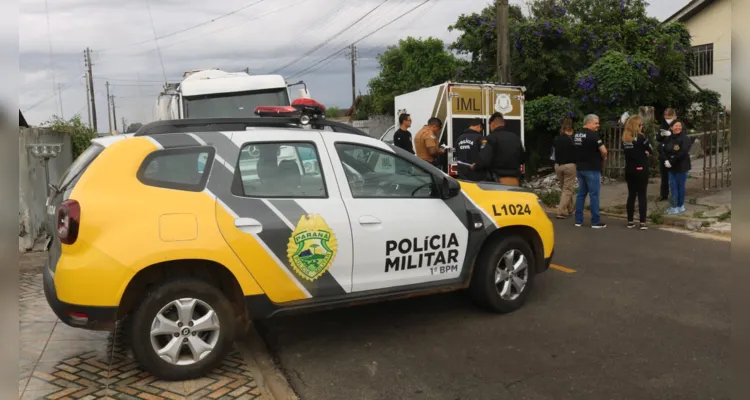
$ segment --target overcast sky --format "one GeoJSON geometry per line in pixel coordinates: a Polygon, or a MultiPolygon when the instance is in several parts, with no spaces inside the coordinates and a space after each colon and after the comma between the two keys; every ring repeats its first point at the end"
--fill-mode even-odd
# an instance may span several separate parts
{"type": "MultiPolygon", "coordinates": [[[[215,1],[193,0],[48,0],[45,7],[45,0],[21,0],[19,23],[19,51],[20,61],[19,104],[30,124],[41,124],[55,114],[69,118],[78,112],[87,121],[86,96],[84,78],[84,49],[88,47],[92,52],[94,82],[99,132],[108,130],[106,91],[107,79],[116,104],[117,126],[122,130],[121,117],[129,123],[152,121],[154,104],[165,76],[171,82],[179,82],[184,70],[200,68],[219,68],[230,71],[249,69],[251,73],[269,73],[319,46],[308,56],[279,72],[293,83],[303,78],[314,98],[329,106],[349,107],[351,100],[350,62],[343,53],[310,69],[302,75],[291,76],[340,50],[418,5],[425,0],[389,0],[342,34],[325,43],[327,39],[353,23],[380,4],[383,0],[227,0],[215,1]],[[161,61],[154,38],[154,29],[161,49],[161,61]],[[62,88],[61,95],[52,91],[58,86],[62,88]],[[153,19],[153,28],[149,16],[149,8],[153,19]]],[[[358,43],[357,90],[366,93],[368,81],[376,74],[376,55],[386,47],[407,36],[440,38],[449,43],[458,35],[445,29],[462,13],[480,12],[491,0],[432,0],[385,28],[358,43]]],[[[650,14],[660,19],[666,18],[689,0],[651,0],[650,14]]],[[[510,0],[517,5],[524,0],[510,0]]]]}

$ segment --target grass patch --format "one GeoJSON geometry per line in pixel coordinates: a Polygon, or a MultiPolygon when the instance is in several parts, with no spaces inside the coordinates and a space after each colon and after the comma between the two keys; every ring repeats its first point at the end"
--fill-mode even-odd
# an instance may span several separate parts
{"type": "Polygon", "coordinates": [[[544,204],[550,207],[555,207],[560,203],[561,195],[561,191],[550,190],[552,191],[546,191],[537,193],[538,197],[541,199],[544,204]]]}
{"type": "Polygon", "coordinates": [[[704,228],[708,227],[710,226],[710,222],[706,221],[705,221],[701,223],[701,227],[704,228]]]}
{"type": "Polygon", "coordinates": [[[705,218],[705,212],[703,211],[698,211],[693,214],[693,217],[698,218],[705,218]]]}
{"type": "Polygon", "coordinates": [[[648,218],[651,223],[655,225],[660,225],[664,223],[664,217],[662,213],[660,212],[652,212],[652,213],[648,215],[648,218]]]}
{"type": "Polygon", "coordinates": [[[722,214],[718,217],[718,221],[720,222],[724,222],[730,219],[731,219],[731,210],[728,211],[722,214]]]}
{"type": "Polygon", "coordinates": [[[687,202],[692,205],[697,205],[697,203],[698,199],[696,198],[689,198],[687,202]]]}

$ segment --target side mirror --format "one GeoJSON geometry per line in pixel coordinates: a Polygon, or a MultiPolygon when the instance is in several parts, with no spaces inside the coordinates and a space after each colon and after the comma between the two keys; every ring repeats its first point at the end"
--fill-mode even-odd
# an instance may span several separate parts
{"type": "Polygon", "coordinates": [[[440,188],[441,196],[443,199],[447,199],[455,197],[460,193],[460,183],[456,180],[450,177],[444,176],[442,180],[440,188]]]}

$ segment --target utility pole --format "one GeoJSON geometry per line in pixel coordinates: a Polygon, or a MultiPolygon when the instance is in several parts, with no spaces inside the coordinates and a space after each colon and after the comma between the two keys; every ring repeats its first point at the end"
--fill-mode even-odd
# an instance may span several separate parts
{"type": "Polygon", "coordinates": [[[60,105],[61,117],[64,121],[64,115],[63,105],[62,96],[62,85],[58,83],[57,86],[59,99],[60,105]]]}
{"type": "Polygon", "coordinates": [[[509,30],[509,10],[508,0],[496,0],[496,17],[497,39],[497,76],[501,84],[502,83],[510,83],[510,65],[508,32],[509,30]]]}
{"type": "Polygon", "coordinates": [[[112,108],[112,116],[114,128],[115,131],[117,131],[117,124],[116,111],[116,107],[114,99],[114,95],[111,96],[112,108]]]}
{"type": "Polygon", "coordinates": [[[106,84],[106,91],[107,103],[108,117],[109,129],[108,133],[111,133],[112,129],[111,108],[110,86],[109,81],[107,81],[106,84]]]}
{"type": "Polygon", "coordinates": [[[353,43],[350,47],[350,53],[348,56],[351,60],[351,68],[352,90],[352,106],[353,112],[356,108],[355,106],[356,98],[356,86],[355,73],[355,69],[357,58],[357,49],[353,43]]]}
{"type": "Polygon", "coordinates": [[[85,56],[87,71],[88,85],[89,93],[91,104],[91,118],[93,125],[93,131],[98,132],[96,105],[94,90],[92,68],[92,63],[90,53],[90,49],[86,48],[85,52],[85,56]]]}
{"type": "Polygon", "coordinates": [[[89,85],[88,74],[87,72],[84,76],[84,77],[86,88],[87,110],[88,124],[89,128],[92,128],[91,113],[91,101],[89,91],[89,85]]]}

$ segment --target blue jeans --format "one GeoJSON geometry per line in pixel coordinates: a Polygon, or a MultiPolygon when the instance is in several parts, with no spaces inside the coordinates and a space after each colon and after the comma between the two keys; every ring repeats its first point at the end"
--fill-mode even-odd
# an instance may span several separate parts
{"type": "Polygon", "coordinates": [[[599,196],[601,184],[601,171],[579,171],[576,172],[579,186],[577,195],[575,217],[575,223],[579,224],[583,224],[583,213],[584,205],[587,194],[590,196],[590,204],[592,219],[592,225],[600,224],[600,211],[599,196]]]}
{"type": "Polygon", "coordinates": [[[670,188],[672,195],[672,206],[678,208],[684,206],[685,199],[686,185],[687,178],[688,174],[687,172],[675,172],[669,171],[669,178],[670,188]]]}

